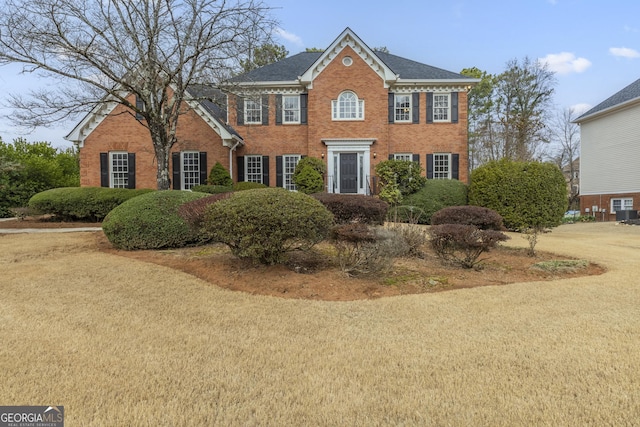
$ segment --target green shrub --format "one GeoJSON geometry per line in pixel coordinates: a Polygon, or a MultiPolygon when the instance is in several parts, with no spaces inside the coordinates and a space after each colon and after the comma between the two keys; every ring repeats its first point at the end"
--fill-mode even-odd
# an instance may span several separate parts
{"type": "Polygon", "coordinates": [[[256,189],[268,188],[267,186],[261,183],[251,182],[239,182],[233,185],[233,191],[242,191],[256,189]]]}
{"type": "Polygon", "coordinates": [[[295,184],[296,177],[304,167],[311,167],[320,174],[323,179],[326,174],[326,166],[323,160],[318,158],[312,157],[302,157],[297,164],[292,178],[295,184]]]}
{"type": "Polygon", "coordinates": [[[345,224],[357,222],[368,224],[383,224],[385,220],[389,207],[387,203],[377,198],[360,195],[354,195],[330,193],[316,193],[311,196],[318,200],[332,213],[337,224],[345,224]]]}
{"type": "Polygon", "coordinates": [[[128,189],[97,187],[66,187],[47,190],[34,195],[29,201],[29,208],[44,214],[51,214],[63,220],[97,222],[102,220],[112,209],[131,198],[154,191],[149,189],[128,189]]]}
{"type": "Polygon", "coordinates": [[[322,175],[317,170],[310,166],[305,166],[300,169],[298,174],[294,176],[293,180],[297,190],[305,194],[311,194],[320,192],[324,190],[324,181],[322,175]]]}
{"type": "Polygon", "coordinates": [[[490,209],[477,206],[454,206],[441,209],[432,216],[431,221],[431,225],[452,224],[471,225],[482,230],[491,230],[504,231],[503,218],[495,211],[490,209]]]}
{"type": "Polygon", "coordinates": [[[233,181],[229,173],[220,162],[216,162],[216,164],[212,168],[210,172],[207,184],[215,186],[233,186],[233,181]]]}
{"type": "Polygon", "coordinates": [[[418,191],[424,186],[426,179],[422,174],[422,167],[416,162],[405,160],[387,160],[379,163],[375,166],[376,175],[378,176],[381,187],[380,193],[382,199],[392,204],[399,202],[405,197],[418,191]],[[398,190],[402,196],[398,201],[397,195],[398,190]]]}
{"type": "Polygon", "coordinates": [[[423,187],[417,192],[404,198],[401,206],[391,209],[389,218],[397,221],[424,224],[430,224],[432,215],[436,212],[446,207],[453,206],[461,206],[467,204],[467,186],[463,182],[456,180],[427,180],[423,187]]]}
{"type": "Polygon", "coordinates": [[[234,191],[231,184],[227,186],[219,185],[197,185],[192,187],[190,191],[212,194],[217,194],[230,192],[234,191]]]}
{"type": "Polygon", "coordinates": [[[457,224],[442,224],[438,225],[432,225],[430,229],[431,244],[438,257],[446,261],[454,263],[467,268],[472,268],[477,266],[479,256],[497,245],[500,241],[504,241],[510,238],[503,233],[496,230],[482,230],[473,225],[457,224]]]}
{"type": "Polygon", "coordinates": [[[471,175],[471,184],[469,190],[469,204],[481,206],[495,210],[503,217],[505,226],[510,230],[519,231],[530,229],[541,230],[545,228],[555,227],[561,223],[566,208],[567,192],[565,180],[562,173],[558,167],[550,163],[530,162],[517,162],[506,160],[501,160],[484,165],[474,170],[471,175]]]}
{"type": "Polygon", "coordinates": [[[320,202],[309,196],[298,192],[290,192],[281,188],[268,188],[249,190],[235,193],[229,198],[210,205],[207,209],[203,229],[216,240],[229,246],[234,255],[264,264],[274,264],[283,262],[286,252],[298,249],[307,250],[327,236],[333,223],[332,215],[320,202]]]}
{"type": "Polygon", "coordinates": [[[180,247],[202,242],[204,239],[201,234],[178,215],[178,209],[182,204],[208,196],[207,194],[188,191],[177,191],[168,190],[149,193],[127,201],[115,208],[107,215],[102,224],[103,231],[109,240],[116,248],[129,250],[144,249],[154,249],[180,247]]]}

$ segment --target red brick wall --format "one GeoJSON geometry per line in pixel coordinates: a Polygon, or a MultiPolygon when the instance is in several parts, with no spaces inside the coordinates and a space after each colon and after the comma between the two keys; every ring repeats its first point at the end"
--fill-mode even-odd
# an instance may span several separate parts
{"type": "MultiPolygon", "coordinates": [[[[114,110],[86,139],[80,153],[81,186],[100,186],[100,152],[118,151],[136,152],[136,188],[157,188],[157,163],[149,131],[129,113],[126,107],[119,105],[114,110]]],[[[178,143],[173,146],[171,151],[194,150],[207,152],[207,166],[209,170],[218,160],[228,169],[228,157],[229,149],[222,146],[221,138],[216,134],[212,128],[192,110],[179,118],[177,133],[178,143]]],[[[169,169],[171,177],[172,167],[170,160],[169,169]]]]}
{"type": "Polygon", "coordinates": [[[640,210],[640,193],[620,193],[618,194],[612,194],[580,196],[580,207],[581,215],[593,215],[592,207],[597,206],[599,210],[605,209],[606,211],[604,214],[600,212],[595,215],[597,221],[616,221],[616,214],[611,212],[611,199],[626,198],[633,198],[633,210],[640,210]],[[591,211],[589,213],[585,212],[587,208],[591,211]]]}

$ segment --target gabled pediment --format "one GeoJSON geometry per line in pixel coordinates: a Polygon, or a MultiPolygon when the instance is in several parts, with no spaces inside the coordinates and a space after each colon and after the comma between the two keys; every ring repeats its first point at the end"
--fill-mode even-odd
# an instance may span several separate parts
{"type": "Polygon", "coordinates": [[[346,47],[350,47],[371,69],[379,75],[383,82],[386,89],[395,82],[399,76],[392,71],[350,28],[346,28],[338,37],[322,54],[305,72],[303,75],[299,77],[299,81],[311,89],[314,80],[346,47]]]}

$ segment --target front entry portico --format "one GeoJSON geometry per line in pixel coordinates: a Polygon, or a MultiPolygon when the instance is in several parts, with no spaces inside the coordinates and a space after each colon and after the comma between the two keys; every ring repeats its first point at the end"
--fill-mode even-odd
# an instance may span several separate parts
{"type": "Polygon", "coordinates": [[[322,139],[323,143],[327,146],[327,167],[328,173],[327,192],[332,193],[355,194],[369,194],[369,184],[371,172],[370,157],[371,146],[376,140],[371,138],[369,139],[322,139]]]}

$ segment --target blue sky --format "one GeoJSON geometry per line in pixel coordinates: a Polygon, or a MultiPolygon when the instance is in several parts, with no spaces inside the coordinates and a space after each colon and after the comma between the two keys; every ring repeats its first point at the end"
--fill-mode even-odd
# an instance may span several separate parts
{"type": "MultiPolygon", "coordinates": [[[[380,1],[330,0],[311,1],[297,0],[264,0],[273,7],[280,26],[276,40],[286,46],[291,55],[310,47],[325,48],[348,26],[370,47],[386,46],[393,54],[456,72],[474,66],[493,74],[503,72],[507,61],[526,57],[546,61],[551,70],[556,72],[555,102],[558,109],[574,106],[582,109],[595,105],[634,81],[640,78],[640,0],[455,0],[451,1],[413,0],[380,1]]],[[[48,140],[55,146],[70,146],[62,137],[74,127],[74,122],[65,123],[53,129],[39,129],[29,136],[4,120],[0,120],[0,135],[5,142],[23,134],[29,141],[48,140]]],[[[47,83],[32,76],[18,75],[18,67],[0,67],[0,93],[14,92],[47,83]]]]}

